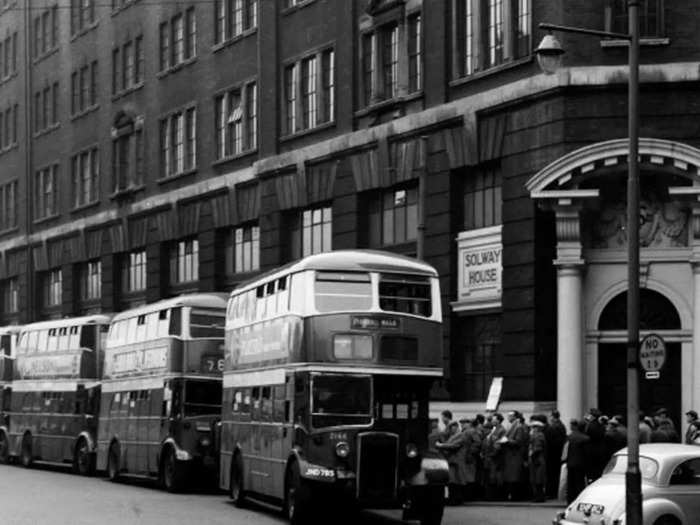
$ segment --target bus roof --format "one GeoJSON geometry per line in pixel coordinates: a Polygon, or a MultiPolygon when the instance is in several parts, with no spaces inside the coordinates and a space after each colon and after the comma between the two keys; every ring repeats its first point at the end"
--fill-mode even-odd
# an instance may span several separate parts
{"type": "Polygon", "coordinates": [[[234,294],[243,289],[277,275],[283,275],[308,270],[359,272],[379,271],[393,273],[404,273],[434,277],[439,276],[434,267],[422,261],[402,255],[390,252],[375,250],[337,250],[308,256],[266,273],[260,275],[243,283],[232,292],[234,294]]]}
{"type": "Polygon", "coordinates": [[[25,327],[22,325],[8,325],[4,326],[0,326],[0,336],[5,335],[19,334],[22,330],[25,327]]]}
{"type": "Polygon", "coordinates": [[[225,309],[227,304],[228,294],[224,293],[193,293],[166,299],[127,310],[121,312],[114,316],[113,321],[122,320],[136,316],[155,312],[170,308],[182,306],[191,306],[204,308],[221,309],[225,309]]]}
{"type": "Polygon", "coordinates": [[[21,326],[19,331],[22,332],[37,330],[75,326],[77,325],[98,324],[109,324],[113,314],[95,314],[81,317],[75,317],[37,322],[21,326]]]}

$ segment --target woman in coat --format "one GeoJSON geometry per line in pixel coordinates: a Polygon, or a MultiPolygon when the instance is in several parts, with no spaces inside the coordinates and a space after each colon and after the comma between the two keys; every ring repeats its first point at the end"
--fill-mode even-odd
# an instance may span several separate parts
{"type": "Polygon", "coordinates": [[[545,502],[545,497],[546,473],[547,468],[546,455],[547,446],[544,431],[544,424],[538,420],[530,420],[530,435],[528,451],[529,478],[533,496],[533,501],[538,502],[545,502]]]}
{"type": "Polygon", "coordinates": [[[466,435],[461,430],[458,422],[454,421],[449,424],[448,431],[448,437],[446,441],[442,443],[436,443],[437,448],[442,452],[449,465],[449,499],[451,504],[458,504],[462,503],[464,495],[464,489],[468,478],[466,460],[466,435]]]}

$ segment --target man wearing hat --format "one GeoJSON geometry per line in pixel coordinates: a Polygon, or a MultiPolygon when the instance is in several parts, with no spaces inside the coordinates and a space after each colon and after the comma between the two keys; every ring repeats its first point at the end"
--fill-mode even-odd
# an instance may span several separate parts
{"type": "Polygon", "coordinates": [[[585,418],[586,423],[585,428],[585,433],[590,438],[589,451],[586,476],[589,482],[595,481],[601,476],[606,463],[605,452],[605,444],[604,440],[605,434],[605,426],[598,420],[603,414],[596,408],[591,408],[585,418]]]}
{"type": "Polygon", "coordinates": [[[530,417],[530,436],[528,448],[528,462],[530,483],[534,502],[545,502],[546,471],[546,440],[544,432],[545,424],[536,416],[530,417]]]}
{"type": "Polygon", "coordinates": [[[693,444],[694,437],[696,432],[695,427],[693,423],[698,420],[698,416],[697,412],[693,410],[689,410],[686,414],[686,421],[688,425],[688,428],[685,435],[685,444],[693,444]]]}
{"type": "Polygon", "coordinates": [[[651,442],[679,442],[678,434],[672,421],[668,416],[668,411],[664,408],[659,408],[655,413],[655,418],[656,428],[652,429],[651,442]]]}

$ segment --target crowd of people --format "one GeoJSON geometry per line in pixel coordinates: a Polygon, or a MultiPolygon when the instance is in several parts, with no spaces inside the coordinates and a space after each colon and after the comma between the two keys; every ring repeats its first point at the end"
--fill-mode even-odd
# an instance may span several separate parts
{"type": "MultiPolygon", "coordinates": [[[[599,478],[614,453],[627,445],[627,432],[622,415],[606,416],[593,407],[583,418],[570,421],[568,433],[556,410],[549,415],[533,414],[527,422],[522,414],[516,411],[508,412],[506,418],[500,413],[480,414],[470,420],[455,421],[450,411],[443,411],[437,426],[430,437],[430,446],[441,453],[448,462],[450,470],[449,500],[452,505],[475,499],[494,500],[520,500],[531,499],[536,502],[559,498],[560,481],[564,483],[567,503],[573,501],[586,485],[599,478]],[[565,480],[560,480],[563,465],[567,466],[565,480]]],[[[666,409],[660,408],[651,417],[640,412],[639,425],[640,443],[655,442],[680,442],[680,437],[666,409]]],[[[688,427],[683,442],[700,446],[700,420],[697,413],[692,410],[686,413],[688,427]]]]}

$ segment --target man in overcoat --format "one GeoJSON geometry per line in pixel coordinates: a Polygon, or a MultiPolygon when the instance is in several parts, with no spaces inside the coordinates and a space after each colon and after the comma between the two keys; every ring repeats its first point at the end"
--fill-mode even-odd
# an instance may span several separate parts
{"type": "Polygon", "coordinates": [[[446,441],[436,443],[436,447],[442,452],[449,465],[449,502],[452,504],[458,504],[462,503],[464,495],[464,488],[468,479],[466,460],[466,437],[465,433],[461,431],[459,422],[453,420],[447,428],[448,436],[446,441]]]}
{"type": "Polygon", "coordinates": [[[546,474],[547,467],[546,462],[547,446],[546,437],[544,432],[545,424],[540,420],[531,418],[530,423],[530,435],[528,451],[529,478],[534,502],[545,502],[545,496],[546,474]]]}
{"type": "Polygon", "coordinates": [[[590,458],[590,453],[589,449],[591,440],[590,437],[583,432],[583,425],[576,420],[572,420],[570,424],[571,431],[567,439],[564,454],[566,455],[567,471],[567,504],[571,503],[580,493],[585,487],[586,468],[590,458]]]}
{"type": "Polygon", "coordinates": [[[478,427],[480,423],[476,420],[466,423],[463,430],[465,445],[465,452],[466,474],[464,495],[465,499],[470,500],[476,496],[476,484],[479,477],[481,438],[478,427]]]}
{"type": "Polygon", "coordinates": [[[523,470],[526,459],[527,451],[528,432],[525,425],[521,421],[521,417],[518,412],[514,411],[508,414],[510,425],[506,433],[506,439],[503,444],[504,452],[503,477],[507,499],[512,500],[516,500],[521,496],[522,492],[520,485],[523,478],[523,470]]]}
{"type": "Polygon", "coordinates": [[[546,488],[546,494],[548,498],[556,499],[558,496],[561,466],[561,459],[563,448],[567,438],[566,428],[560,419],[560,415],[557,410],[553,410],[550,416],[549,423],[545,428],[544,432],[547,445],[546,460],[547,465],[546,488]]]}
{"type": "Polygon", "coordinates": [[[502,468],[503,470],[503,441],[505,437],[506,431],[503,425],[503,416],[499,413],[494,413],[491,417],[490,422],[491,428],[489,432],[482,442],[482,456],[484,472],[484,482],[485,496],[487,500],[491,500],[495,499],[501,495],[503,483],[502,468]]]}

